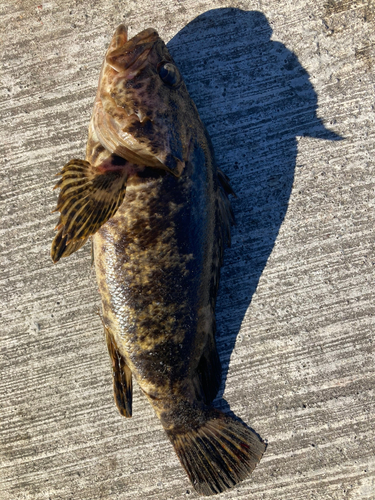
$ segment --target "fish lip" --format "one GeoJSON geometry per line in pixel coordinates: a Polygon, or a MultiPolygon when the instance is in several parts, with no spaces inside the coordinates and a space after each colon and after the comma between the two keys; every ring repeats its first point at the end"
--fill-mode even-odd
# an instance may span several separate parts
{"type": "Polygon", "coordinates": [[[112,50],[116,49],[124,45],[128,40],[128,27],[123,24],[120,24],[117,28],[112,38],[112,40],[110,44],[109,49],[112,50]]]}
{"type": "MultiPolygon", "coordinates": [[[[151,50],[155,43],[159,38],[158,32],[152,28],[147,28],[132,38],[121,45],[115,44],[113,44],[106,56],[106,62],[116,70],[116,58],[121,57],[121,67],[122,71],[127,71],[135,64],[142,55],[145,58],[151,50]],[[116,48],[112,48],[115,45],[116,48]]],[[[114,38],[119,39],[118,32],[127,29],[121,24],[117,29],[114,35],[114,38]]]]}

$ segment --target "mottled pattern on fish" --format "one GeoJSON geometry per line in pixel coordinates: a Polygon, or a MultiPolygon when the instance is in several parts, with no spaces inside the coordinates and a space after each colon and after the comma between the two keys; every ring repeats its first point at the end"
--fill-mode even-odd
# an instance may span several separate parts
{"type": "MultiPolygon", "coordinates": [[[[94,237],[94,252],[99,285],[103,299],[104,321],[109,330],[115,335],[119,348],[126,343],[123,353],[143,390],[153,398],[174,396],[182,383],[184,393],[196,397],[192,382],[208,333],[213,331],[213,308],[211,303],[210,284],[214,287],[219,261],[212,266],[212,255],[218,252],[217,244],[213,249],[215,225],[215,204],[206,199],[213,190],[209,188],[214,179],[202,179],[202,172],[194,168],[194,162],[188,162],[180,179],[166,174],[144,179],[142,183],[128,184],[125,201],[116,214],[94,237]]],[[[195,154],[204,157],[202,151],[195,149],[195,154]]]]}
{"type": "Polygon", "coordinates": [[[227,178],[216,166],[210,140],[178,70],[165,45],[153,29],[145,30],[128,42],[125,27],[120,26],[114,35],[103,65],[90,126],[85,160],[71,160],[64,168],[58,185],[61,189],[57,208],[61,213],[51,253],[55,262],[77,250],[92,234],[96,272],[103,305],[103,319],[113,372],[115,400],[121,415],[132,416],[132,376],[136,379],[158,416],[196,490],[205,496],[218,493],[242,480],[255,468],[265,449],[265,444],[254,432],[235,419],[210,406],[220,385],[221,369],[215,341],[215,305],[224,245],[230,243],[230,226],[234,221],[227,194],[233,194],[227,178]]]}

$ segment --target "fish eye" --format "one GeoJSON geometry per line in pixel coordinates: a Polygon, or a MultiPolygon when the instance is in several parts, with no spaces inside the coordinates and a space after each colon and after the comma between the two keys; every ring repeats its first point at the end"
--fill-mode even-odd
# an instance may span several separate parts
{"type": "Polygon", "coordinates": [[[162,62],[158,69],[159,75],[163,82],[172,87],[177,86],[180,81],[180,75],[178,70],[176,66],[171,63],[167,62],[162,62]]]}

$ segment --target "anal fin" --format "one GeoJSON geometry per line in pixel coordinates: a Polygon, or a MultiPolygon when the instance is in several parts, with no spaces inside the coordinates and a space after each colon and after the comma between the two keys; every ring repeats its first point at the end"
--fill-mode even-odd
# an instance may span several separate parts
{"type": "Polygon", "coordinates": [[[106,327],[105,329],[106,338],[109,354],[112,362],[113,376],[113,381],[114,397],[116,405],[121,415],[127,417],[132,417],[132,373],[130,369],[127,365],[125,359],[120,352],[113,336],[106,327]]]}

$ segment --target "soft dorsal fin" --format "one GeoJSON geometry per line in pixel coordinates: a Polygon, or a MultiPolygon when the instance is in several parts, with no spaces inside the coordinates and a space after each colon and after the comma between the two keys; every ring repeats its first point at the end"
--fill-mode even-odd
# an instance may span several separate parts
{"type": "Polygon", "coordinates": [[[127,365],[125,359],[120,352],[113,336],[107,328],[105,328],[106,339],[109,353],[111,359],[113,372],[113,385],[115,402],[119,411],[122,416],[128,417],[132,417],[132,373],[130,369],[127,365]]]}
{"type": "Polygon", "coordinates": [[[52,242],[51,256],[54,263],[78,250],[87,240],[89,236],[93,234],[108,220],[113,216],[124,199],[128,170],[122,165],[111,164],[111,159],[106,161],[104,165],[92,166],[89,162],[81,160],[72,160],[64,166],[60,173],[61,177],[55,187],[61,189],[55,211],[60,211],[61,215],[55,229],[59,231],[52,242]]]}
{"type": "MultiPolygon", "coordinates": [[[[197,394],[197,399],[203,400],[206,404],[210,404],[216,396],[221,383],[221,372],[222,374],[220,359],[217,350],[215,339],[215,326],[213,323],[213,331],[207,335],[207,342],[199,362],[196,372],[195,386],[197,394]]],[[[213,317],[213,322],[215,321],[213,317]]]]}
{"type": "Polygon", "coordinates": [[[216,222],[215,242],[211,268],[210,299],[210,303],[206,320],[206,324],[210,325],[207,332],[207,338],[205,347],[198,365],[194,382],[197,398],[208,404],[212,402],[216,396],[220,386],[221,380],[221,365],[217,350],[215,338],[216,330],[215,314],[214,313],[223,255],[225,245],[230,246],[231,232],[231,225],[234,224],[234,216],[228,196],[230,194],[236,196],[230,185],[228,177],[219,169],[217,171],[218,184],[216,222]]]}

